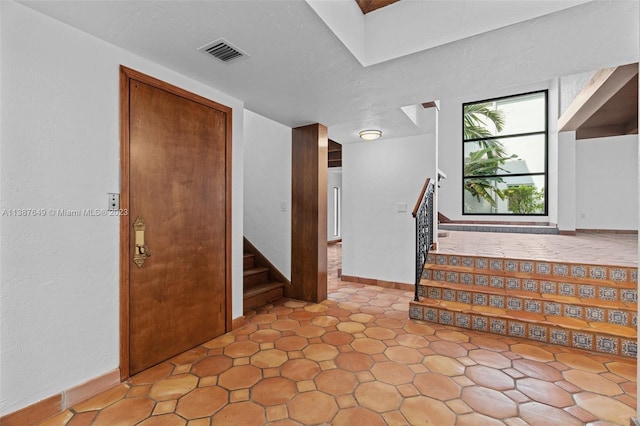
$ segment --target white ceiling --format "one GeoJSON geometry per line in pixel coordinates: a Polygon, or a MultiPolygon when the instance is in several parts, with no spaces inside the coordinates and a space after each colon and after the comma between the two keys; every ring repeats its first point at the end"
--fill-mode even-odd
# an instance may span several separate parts
{"type": "MultiPolygon", "coordinates": [[[[391,34],[375,45],[397,50],[399,57],[378,63],[379,55],[365,68],[305,0],[121,1],[40,1],[22,0],[23,4],[109,42],[243,100],[247,109],[292,127],[318,122],[329,126],[329,137],[341,143],[358,142],[357,132],[364,128],[381,128],[386,139],[424,133],[400,108],[429,101],[467,95],[474,101],[473,94],[545,81],[555,77],[638,61],[638,0],[595,1],[546,14],[550,10],[563,9],[558,1],[541,0],[537,2],[474,0],[456,0],[452,2],[476,7],[478,2],[501,4],[505,10],[513,10],[515,3],[529,3],[531,19],[523,21],[522,9],[518,9],[518,19],[494,25],[494,30],[486,32],[479,15],[477,24],[467,13],[462,27],[456,13],[445,13],[433,22],[450,22],[452,31],[439,41],[446,44],[407,54],[406,42],[391,34]],[[224,64],[196,49],[221,36],[248,54],[247,58],[224,64]],[[535,3],[549,3],[542,8],[535,3]]],[[[386,8],[390,12],[385,26],[392,29],[422,22],[419,14],[399,15],[403,2],[408,9],[433,0],[404,0],[370,14],[382,23],[386,8]]],[[[339,8],[354,0],[322,0],[328,6],[339,8]]],[[[445,34],[448,26],[440,25],[438,31],[445,34]]]]}

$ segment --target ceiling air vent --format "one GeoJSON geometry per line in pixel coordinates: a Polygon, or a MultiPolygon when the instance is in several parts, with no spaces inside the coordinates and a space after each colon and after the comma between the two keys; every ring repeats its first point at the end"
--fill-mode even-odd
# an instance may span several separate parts
{"type": "Polygon", "coordinates": [[[209,54],[214,57],[224,62],[229,62],[235,59],[243,57],[247,55],[239,49],[232,45],[224,39],[220,38],[201,47],[198,50],[202,51],[209,54]]]}

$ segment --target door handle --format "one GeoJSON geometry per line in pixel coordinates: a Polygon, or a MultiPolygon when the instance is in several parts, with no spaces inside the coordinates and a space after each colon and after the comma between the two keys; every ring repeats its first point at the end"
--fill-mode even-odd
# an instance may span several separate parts
{"type": "Polygon", "coordinates": [[[145,243],[145,233],[146,225],[141,217],[137,217],[133,225],[134,231],[134,239],[135,241],[133,262],[139,267],[141,267],[147,257],[151,256],[150,255],[148,248],[145,243]]]}

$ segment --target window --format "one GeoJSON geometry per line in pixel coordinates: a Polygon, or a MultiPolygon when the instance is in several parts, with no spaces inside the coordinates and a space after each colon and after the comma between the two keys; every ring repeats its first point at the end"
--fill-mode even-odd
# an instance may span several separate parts
{"type": "Polygon", "coordinates": [[[547,90],[525,94],[463,104],[463,214],[484,215],[547,215],[547,199],[546,195],[547,177],[548,116],[547,99],[547,90]]]}

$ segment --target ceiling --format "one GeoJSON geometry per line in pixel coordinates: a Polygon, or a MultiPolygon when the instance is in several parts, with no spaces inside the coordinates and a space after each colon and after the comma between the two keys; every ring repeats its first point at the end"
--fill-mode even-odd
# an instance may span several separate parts
{"type": "MultiPolygon", "coordinates": [[[[425,133],[402,110],[407,107],[442,99],[463,97],[467,101],[475,100],[478,94],[546,81],[555,77],[638,61],[638,1],[585,1],[469,0],[446,1],[424,0],[403,0],[363,16],[353,0],[324,1],[324,8],[354,7],[364,19],[373,19],[394,30],[385,38],[379,35],[389,48],[401,48],[405,43],[396,41],[394,34],[410,24],[420,26],[421,20],[398,14],[406,8],[432,6],[444,13],[446,3],[471,10],[480,3],[488,7],[499,7],[520,20],[484,29],[481,18],[474,22],[467,13],[462,29],[457,15],[432,16],[430,22],[449,23],[452,31],[441,44],[364,66],[317,11],[311,6],[312,0],[107,1],[100,0],[44,1],[22,0],[22,4],[244,101],[245,108],[291,127],[318,122],[328,126],[330,138],[342,144],[359,141],[357,134],[362,128],[380,128],[385,139],[425,133]],[[246,53],[246,57],[225,64],[197,49],[221,37],[246,53]],[[539,7],[555,5],[557,11],[549,13],[539,7]],[[531,19],[523,19],[526,10],[531,10],[531,19]],[[478,34],[469,36],[469,27],[478,34]]],[[[438,24],[441,34],[448,26],[438,24]]]]}

